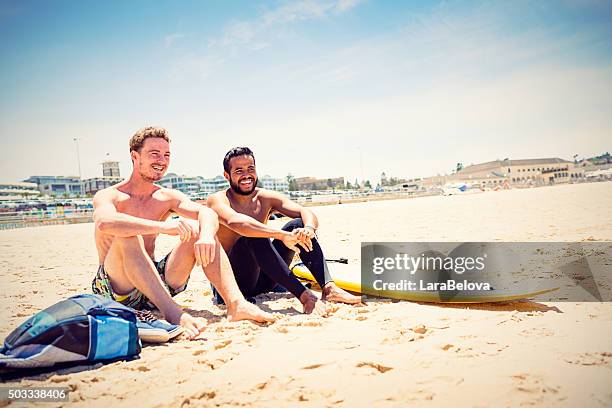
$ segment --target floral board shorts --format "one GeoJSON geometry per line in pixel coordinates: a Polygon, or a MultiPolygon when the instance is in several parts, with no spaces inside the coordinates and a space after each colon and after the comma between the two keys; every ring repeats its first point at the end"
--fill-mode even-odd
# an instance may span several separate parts
{"type": "MultiPolygon", "coordinates": [[[[126,295],[120,295],[114,292],[108,276],[104,269],[104,265],[100,265],[96,274],[92,282],[92,289],[93,293],[112,299],[124,305],[138,310],[147,309],[156,309],[156,306],[141,292],[136,288],[126,295]]],[[[164,258],[159,261],[153,261],[156,268],[163,283],[173,297],[179,293],[183,292],[187,286],[187,282],[179,288],[175,289],[169,286],[165,281],[165,270],[168,259],[171,253],[168,253],[164,258]]]]}

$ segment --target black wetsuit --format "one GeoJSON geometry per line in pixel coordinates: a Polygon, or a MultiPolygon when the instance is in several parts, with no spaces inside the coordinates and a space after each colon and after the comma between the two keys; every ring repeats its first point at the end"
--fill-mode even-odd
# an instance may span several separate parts
{"type": "MultiPolygon", "coordinates": [[[[306,288],[293,274],[288,267],[294,257],[294,251],[286,247],[282,241],[265,238],[243,237],[237,240],[228,255],[238,285],[245,298],[272,291],[277,285],[281,285],[294,295],[299,298],[306,288]]],[[[313,250],[308,252],[301,247],[299,257],[312,273],[318,284],[322,287],[332,280],[321,247],[314,237],[312,241],[313,250]]],[[[287,223],[282,229],[287,232],[304,226],[301,218],[296,218],[287,223]]]]}

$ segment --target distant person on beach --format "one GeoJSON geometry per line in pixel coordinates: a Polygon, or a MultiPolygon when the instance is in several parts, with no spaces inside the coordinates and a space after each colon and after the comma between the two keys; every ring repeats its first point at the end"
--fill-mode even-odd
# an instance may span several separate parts
{"type": "Polygon", "coordinates": [[[277,192],[257,187],[257,177],[254,154],[248,147],[238,147],[230,150],[223,159],[224,177],[230,182],[230,188],[211,195],[206,204],[218,214],[221,222],[218,234],[219,239],[231,262],[237,283],[244,296],[249,297],[268,292],[280,285],[293,294],[302,303],[304,313],[326,314],[326,306],[315,294],[304,286],[292,273],[288,267],[296,251],[311,272],[322,289],[322,300],[354,304],[361,302],[361,298],[348,293],[337,286],[330,276],[323,252],[317,240],[318,219],[313,212],[277,192]],[[274,210],[293,219],[280,230],[266,225],[270,215],[274,210]]]}
{"type": "Polygon", "coordinates": [[[196,336],[203,330],[203,322],[182,310],[172,297],[185,289],[194,264],[201,265],[206,276],[219,291],[227,306],[228,320],[233,321],[246,319],[262,322],[273,321],[274,317],[245,300],[237,285],[229,263],[216,235],[219,227],[217,214],[205,206],[193,202],[181,192],[152,184],[160,180],[168,169],[170,159],[169,138],[166,130],[158,127],[146,127],[134,134],[130,141],[130,152],[133,165],[133,171],[130,178],[96,193],[94,200],[95,241],[99,256],[99,267],[92,284],[93,292],[113,299],[135,309],[157,307],[170,323],[181,325],[190,339],[196,336]],[[155,243],[159,234],[179,235],[180,241],[173,250],[159,261],[154,260],[155,243]],[[175,213],[185,218],[171,219],[170,213],[175,213]]]}

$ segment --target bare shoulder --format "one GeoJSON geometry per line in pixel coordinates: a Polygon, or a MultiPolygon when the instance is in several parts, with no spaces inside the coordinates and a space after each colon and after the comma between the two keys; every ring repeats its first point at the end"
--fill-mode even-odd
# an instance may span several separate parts
{"type": "Polygon", "coordinates": [[[121,193],[115,186],[111,186],[96,192],[93,198],[93,202],[94,206],[111,203],[114,203],[118,198],[121,193]]]}
{"type": "Polygon", "coordinates": [[[273,201],[280,201],[289,200],[289,198],[284,194],[280,192],[272,190],[260,188],[259,190],[258,188],[258,198],[262,200],[273,201]]]}
{"type": "Polygon", "coordinates": [[[159,187],[158,191],[157,189],[154,194],[161,198],[169,199],[174,200],[181,200],[188,199],[187,195],[182,192],[178,190],[173,189],[160,186],[159,187]]]}
{"type": "Polygon", "coordinates": [[[229,203],[229,201],[227,197],[227,191],[225,190],[221,190],[223,191],[219,191],[212,194],[207,197],[207,203],[209,206],[212,205],[225,203],[229,203]]]}

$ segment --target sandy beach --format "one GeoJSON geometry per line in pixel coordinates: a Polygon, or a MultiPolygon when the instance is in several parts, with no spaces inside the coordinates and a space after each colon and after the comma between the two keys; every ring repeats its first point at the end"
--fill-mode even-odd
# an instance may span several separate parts
{"type": "MultiPolygon", "coordinates": [[[[491,406],[612,406],[612,303],[590,302],[581,303],[524,301],[499,304],[438,305],[370,299],[365,307],[340,306],[328,319],[299,314],[299,302],[284,294],[258,296],[258,304],[264,309],[281,313],[283,317],[269,327],[248,322],[227,323],[224,310],[212,305],[210,288],[201,270],[194,270],[187,290],[176,298],[180,304],[209,323],[206,330],[197,341],[178,340],[162,345],[144,347],[139,360],[65,369],[10,383],[25,386],[66,386],[71,389],[70,402],[61,406],[94,407],[123,406],[340,406],[491,406]]],[[[443,196],[314,207],[321,225],[319,236],[328,258],[346,257],[358,272],[361,241],[612,241],[612,182],[492,192],[457,196],[443,196]]],[[[98,264],[93,238],[93,223],[0,231],[0,338],[34,313],[62,299],[78,293],[90,293],[90,283],[98,264]]],[[[158,242],[157,255],[164,256],[178,239],[163,235],[158,242]]],[[[0,406],[20,406],[2,400],[0,406]]]]}

